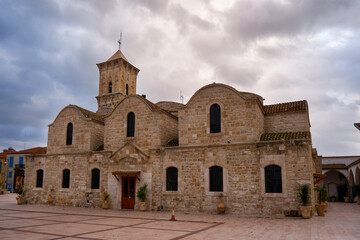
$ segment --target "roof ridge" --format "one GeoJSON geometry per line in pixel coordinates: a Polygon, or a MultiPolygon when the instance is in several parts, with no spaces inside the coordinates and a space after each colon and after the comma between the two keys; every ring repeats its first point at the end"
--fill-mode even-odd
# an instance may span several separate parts
{"type": "Polygon", "coordinates": [[[294,112],[307,111],[308,109],[308,105],[306,100],[301,100],[299,101],[286,102],[282,103],[268,105],[264,105],[265,114],[270,114],[284,112],[294,112]]]}
{"type": "Polygon", "coordinates": [[[299,132],[289,132],[271,133],[263,133],[260,137],[260,141],[269,141],[284,140],[303,139],[311,139],[311,133],[308,131],[303,131],[299,132]]]}

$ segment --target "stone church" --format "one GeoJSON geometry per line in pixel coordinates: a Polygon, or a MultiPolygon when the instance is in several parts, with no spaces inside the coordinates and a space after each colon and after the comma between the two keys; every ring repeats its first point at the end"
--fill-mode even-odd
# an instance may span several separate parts
{"type": "MultiPolygon", "coordinates": [[[[99,93],[97,97],[98,109],[96,113],[74,105],[69,105],[63,108],[48,128],[47,154],[27,156],[25,191],[27,202],[31,204],[46,204],[50,195],[55,205],[87,206],[100,207],[102,194],[106,190],[110,195],[110,207],[116,209],[139,209],[139,202],[136,198],[136,190],[146,182],[148,186],[147,195],[148,210],[168,210],[174,207],[176,211],[193,212],[216,212],[219,199],[225,202],[226,212],[246,216],[283,216],[285,211],[298,209],[299,205],[297,187],[301,184],[310,184],[313,190],[317,159],[316,150],[312,148],[308,105],[306,100],[269,105],[264,105],[263,97],[253,93],[241,92],[228,85],[217,83],[209,84],[197,90],[186,104],[164,101],[153,103],[144,96],[136,94],[137,75],[140,70],[131,64],[119,49],[107,61],[97,64],[99,71],[99,93]]],[[[315,198],[312,190],[311,203],[315,205],[315,198]]]]}

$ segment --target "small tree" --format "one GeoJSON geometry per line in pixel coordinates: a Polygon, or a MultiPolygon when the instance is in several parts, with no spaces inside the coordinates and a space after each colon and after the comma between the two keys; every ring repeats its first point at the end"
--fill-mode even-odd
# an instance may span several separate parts
{"type": "Polygon", "coordinates": [[[146,197],[147,184],[145,182],[144,185],[138,189],[137,193],[137,197],[141,202],[145,202],[146,200],[147,195],[146,197]]]}
{"type": "Polygon", "coordinates": [[[104,201],[108,200],[110,195],[109,194],[107,191],[104,191],[102,195],[102,197],[104,201]]]}
{"type": "Polygon", "coordinates": [[[307,206],[309,201],[309,194],[310,186],[307,184],[303,184],[305,185],[300,185],[298,191],[299,189],[299,194],[298,196],[300,201],[302,205],[303,206],[307,206]]]}
{"type": "Polygon", "coordinates": [[[316,191],[319,192],[320,196],[320,203],[323,202],[327,201],[329,197],[329,194],[325,187],[316,186],[316,191]]]}
{"type": "Polygon", "coordinates": [[[24,194],[24,190],[23,185],[21,185],[18,190],[17,194],[20,196],[22,196],[24,194]]]}

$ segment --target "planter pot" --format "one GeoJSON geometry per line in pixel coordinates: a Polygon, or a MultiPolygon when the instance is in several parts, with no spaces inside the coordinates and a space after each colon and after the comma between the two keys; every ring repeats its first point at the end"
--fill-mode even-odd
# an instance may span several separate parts
{"type": "Polygon", "coordinates": [[[103,200],[102,204],[102,208],[104,209],[108,209],[109,207],[109,201],[107,200],[103,200]]]}
{"type": "Polygon", "coordinates": [[[25,203],[25,198],[21,196],[17,196],[19,197],[16,197],[17,203],[19,205],[23,205],[21,204],[25,203]]]}
{"type": "Polygon", "coordinates": [[[331,197],[331,202],[335,202],[336,198],[335,197],[331,197]]]}
{"type": "Polygon", "coordinates": [[[358,197],[357,200],[357,204],[360,205],[360,197],[358,197]]]}
{"type": "Polygon", "coordinates": [[[47,203],[51,205],[53,203],[53,199],[51,195],[49,195],[48,194],[47,203]]]}
{"type": "Polygon", "coordinates": [[[311,206],[301,206],[300,208],[302,216],[304,219],[308,219],[311,218],[311,206]]]}
{"type": "Polygon", "coordinates": [[[142,211],[146,211],[147,209],[147,203],[145,202],[139,202],[140,210],[142,211]]]}
{"type": "Polygon", "coordinates": [[[218,213],[221,214],[225,213],[225,206],[223,201],[220,201],[218,204],[217,209],[218,207],[218,213]]]}
{"type": "Polygon", "coordinates": [[[345,203],[349,203],[349,197],[344,197],[344,201],[345,203]]]}
{"type": "Polygon", "coordinates": [[[319,204],[316,204],[316,209],[318,216],[325,216],[325,211],[326,205],[323,203],[319,204]]]}
{"type": "Polygon", "coordinates": [[[328,202],[326,201],[324,202],[323,203],[325,207],[325,214],[327,212],[328,206],[328,202]]]}

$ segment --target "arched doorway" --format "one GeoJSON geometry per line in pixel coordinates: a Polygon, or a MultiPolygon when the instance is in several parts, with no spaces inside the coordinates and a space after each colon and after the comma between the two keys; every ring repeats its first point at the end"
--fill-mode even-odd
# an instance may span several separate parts
{"type": "Polygon", "coordinates": [[[328,191],[329,193],[330,198],[335,196],[336,201],[344,201],[344,197],[349,195],[349,185],[347,180],[345,176],[341,173],[337,171],[333,170],[326,172],[326,177],[324,180],[324,185],[328,191]]]}

